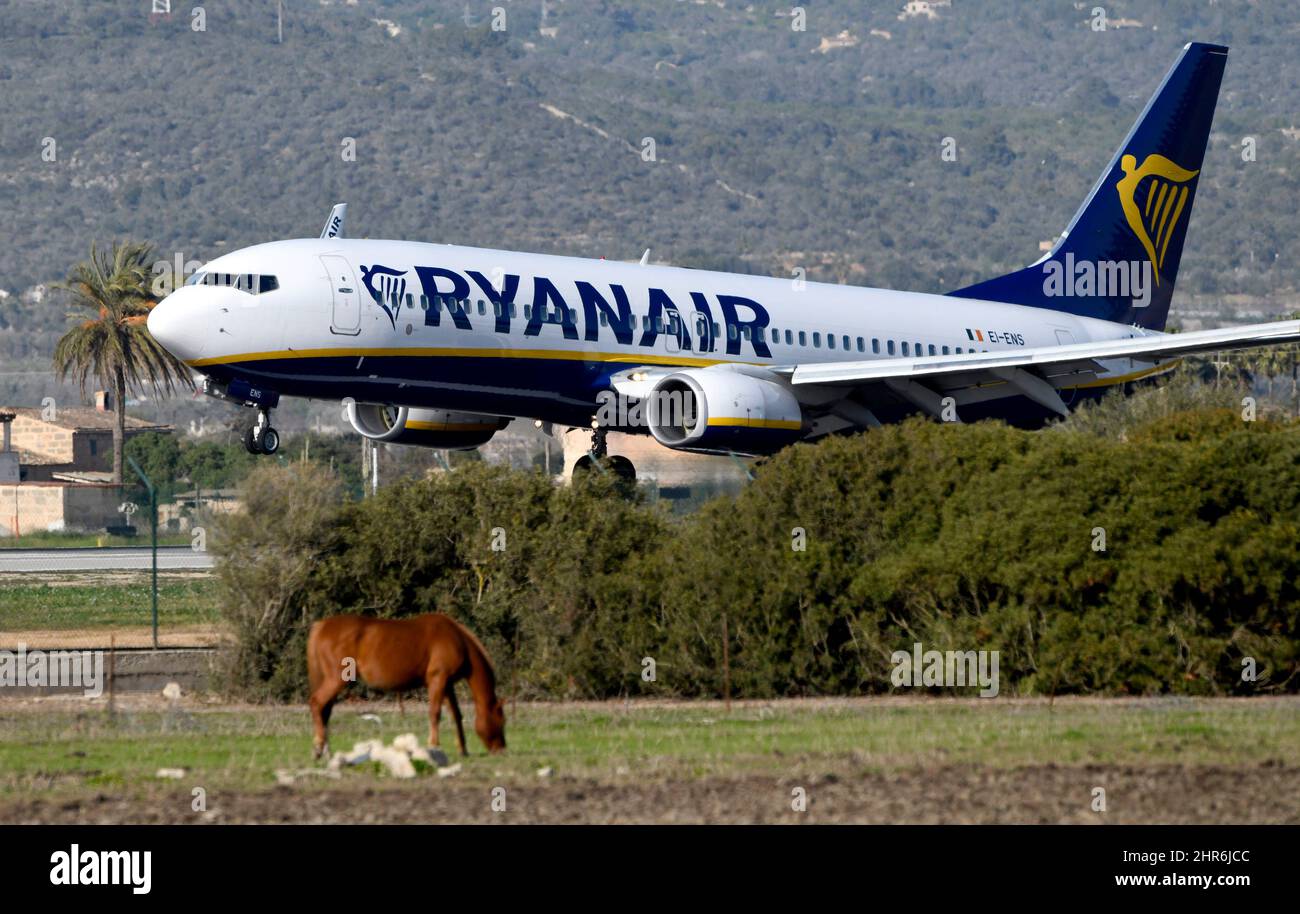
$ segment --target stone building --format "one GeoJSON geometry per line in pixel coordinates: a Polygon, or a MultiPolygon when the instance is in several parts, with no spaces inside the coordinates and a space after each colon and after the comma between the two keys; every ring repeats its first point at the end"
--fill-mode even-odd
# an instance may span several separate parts
{"type": "MultiPolygon", "coordinates": [[[[123,501],[123,490],[111,484],[113,427],[117,416],[110,410],[107,397],[100,393],[94,408],[42,408],[0,407],[0,424],[3,428],[3,439],[0,443],[0,538],[51,530],[98,531],[128,523],[119,510],[123,501]]],[[[148,431],[169,432],[171,427],[127,417],[127,437],[148,431]]]]}

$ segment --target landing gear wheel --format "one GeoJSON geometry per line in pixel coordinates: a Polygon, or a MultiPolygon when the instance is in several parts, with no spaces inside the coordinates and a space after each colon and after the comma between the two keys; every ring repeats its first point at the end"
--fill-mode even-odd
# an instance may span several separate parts
{"type": "Polygon", "coordinates": [[[268,409],[260,409],[256,423],[245,431],[243,438],[243,442],[246,449],[250,454],[261,455],[273,455],[279,450],[280,438],[278,433],[270,424],[270,414],[268,409]]]}
{"type": "Polygon", "coordinates": [[[280,443],[279,433],[273,428],[268,426],[262,430],[260,438],[260,453],[267,455],[272,455],[277,453],[280,443]]]}
{"type": "Polygon", "coordinates": [[[614,473],[620,480],[630,483],[635,483],[636,479],[636,474],[634,466],[631,461],[627,457],[620,455],[614,455],[607,458],[607,465],[610,471],[614,473]]]}
{"type": "Polygon", "coordinates": [[[636,475],[634,466],[628,458],[621,455],[598,458],[588,454],[579,458],[574,466],[572,474],[575,479],[588,473],[609,474],[627,487],[634,488],[636,481],[636,475]]]}

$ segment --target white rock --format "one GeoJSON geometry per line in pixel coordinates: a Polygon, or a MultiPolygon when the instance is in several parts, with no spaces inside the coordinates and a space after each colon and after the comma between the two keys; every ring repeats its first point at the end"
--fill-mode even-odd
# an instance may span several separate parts
{"type": "Polygon", "coordinates": [[[182,692],[180,685],[174,681],[168,683],[162,691],[164,697],[171,701],[176,701],[181,698],[182,692]]]}
{"type": "Polygon", "coordinates": [[[157,778],[172,779],[182,779],[185,775],[186,771],[182,768],[162,768],[157,770],[156,775],[157,778]]]}
{"type": "Polygon", "coordinates": [[[370,758],[384,765],[392,776],[399,778],[413,778],[417,775],[414,766],[409,755],[403,751],[390,747],[381,747],[371,753],[370,758]]]}
{"type": "Polygon", "coordinates": [[[456,775],[461,771],[462,767],[460,763],[455,764],[447,767],[442,767],[438,768],[437,773],[438,777],[443,778],[452,777],[456,775]]]}
{"type": "Polygon", "coordinates": [[[554,774],[554,768],[548,766],[537,770],[536,775],[540,778],[551,778],[554,774]]]}
{"type": "Polygon", "coordinates": [[[421,750],[420,742],[414,733],[405,733],[395,738],[392,744],[393,748],[406,752],[409,755],[415,754],[421,750]]]}

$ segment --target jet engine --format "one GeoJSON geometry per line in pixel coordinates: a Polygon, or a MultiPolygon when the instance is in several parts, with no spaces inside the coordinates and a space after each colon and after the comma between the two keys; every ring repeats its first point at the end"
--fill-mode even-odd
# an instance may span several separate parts
{"type": "Polygon", "coordinates": [[[387,443],[434,448],[457,449],[471,449],[487,443],[495,433],[510,422],[509,418],[443,410],[350,403],[347,408],[347,419],[358,433],[373,440],[387,443]]]}
{"type": "Polygon", "coordinates": [[[646,415],[651,433],[660,444],[675,449],[708,453],[770,454],[800,439],[804,433],[802,410],[794,395],[779,383],[738,372],[713,369],[688,369],[662,377],[652,388],[646,406],[646,415]]]}

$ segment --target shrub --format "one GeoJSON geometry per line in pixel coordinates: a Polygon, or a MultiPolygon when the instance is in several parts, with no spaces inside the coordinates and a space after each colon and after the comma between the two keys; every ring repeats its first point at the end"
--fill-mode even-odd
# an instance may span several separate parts
{"type": "Polygon", "coordinates": [[[1247,423],[1225,409],[1171,410],[1140,403],[1131,414],[1109,404],[1104,433],[1088,421],[1034,434],[993,423],[959,426],[916,420],[865,434],[792,447],[762,464],[751,486],[677,519],[624,494],[599,475],[562,488],[541,475],[470,463],[426,480],[395,485],[364,501],[339,502],[335,480],[303,467],[265,470],[249,481],[247,512],[226,521],[219,574],[237,641],[229,682],[244,695],[300,698],[304,687],[303,639],[312,619],[355,611],[385,617],[441,610],[463,620],[485,640],[509,694],[537,697],[721,694],[728,661],[734,694],[753,696],[855,693],[890,689],[891,655],[920,641],[930,650],[999,650],[1002,693],[1244,693],[1295,688],[1299,678],[1300,441],[1294,424],[1265,420],[1247,423]],[[1253,657],[1262,681],[1242,681],[1242,660],[1253,657]],[[644,657],[655,660],[655,681],[641,678],[644,657]]]}

